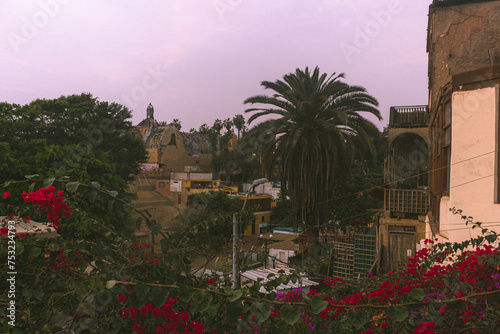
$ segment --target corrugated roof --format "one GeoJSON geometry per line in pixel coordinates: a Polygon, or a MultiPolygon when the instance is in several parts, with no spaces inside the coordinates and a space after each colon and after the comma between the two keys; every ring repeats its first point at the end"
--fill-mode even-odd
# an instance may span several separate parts
{"type": "MultiPolygon", "coordinates": [[[[277,269],[269,268],[267,269],[262,268],[246,271],[241,274],[242,280],[249,279],[256,282],[259,278],[262,279],[261,283],[266,283],[282,275],[278,272],[283,270],[285,275],[291,275],[291,268],[283,268],[277,269]],[[268,278],[269,274],[274,274],[275,276],[268,278]]],[[[276,289],[277,291],[282,290],[289,290],[294,289],[315,286],[320,284],[311,280],[306,277],[304,273],[300,273],[300,279],[296,283],[290,282],[287,284],[283,284],[279,285],[276,289]]],[[[264,293],[268,293],[262,286],[259,292],[264,293]]]]}

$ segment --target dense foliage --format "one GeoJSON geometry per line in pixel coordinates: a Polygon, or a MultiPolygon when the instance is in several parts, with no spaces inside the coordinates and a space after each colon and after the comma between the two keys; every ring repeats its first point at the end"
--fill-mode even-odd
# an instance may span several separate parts
{"type": "MultiPolygon", "coordinates": [[[[344,333],[457,333],[461,330],[473,333],[497,333],[500,328],[500,260],[497,234],[463,216],[467,223],[482,231],[482,236],[457,244],[434,244],[432,240],[399,270],[378,276],[369,275],[360,280],[348,281],[327,277],[314,289],[307,292],[300,289],[284,292],[274,290],[280,283],[297,282],[297,273],[233,291],[227,278],[191,276],[190,261],[180,240],[160,233],[143,214],[152,232],[162,238],[162,253],[149,254],[149,245],[135,243],[109,230],[101,241],[70,240],[61,235],[56,238],[44,238],[42,234],[15,235],[9,224],[1,228],[1,258],[15,255],[13,267],[0,269],[0,281],[5,282],[13,276],[8,271],[16,270],[13,297],[11,284],[0,284],[0,314],[4,333],[50,333],[69,328],[76,333],[231,333],[305,333],[309,332],[344,333]],[[15,300],[15,328],[9,324],[11,300],[15,300]],[[261,287],[268,291],[265,295],[260,292],[261,287]]],[[[25,219],[32,208],[44,214],[50,214],[45,221],[49,224],[57,223],[63,231],[68,217],[82,214],[72,208],[72,195],[94,185],[79,185],[63,180],[43,180],[51,185],[39,188],[28,194],[16,191],[5,191],[0,200],[0,211],[15,212],[4,221],[25,219]],[[15,198],[21,198],[21,204],[15,204],[15,198]]],[[[114,198],[110,192],[98,190],[98,200],[114,198]]],[[[4,189],[9,189],[9,184],[3,184],[4,189]]]]}
{"type": "MultiPolygon", "coordinates": [[[[65,177],[81,183],[97,182],[103,190],[111,190],[119,192],[120,197],[129,201],[133,198],[133,194],[127,194],[128,184],[139,171],[140,163],[145,162],[147,154],[143,143],[134,133],[133,125],[128,119],[132,116],[128,109],[118,104],[99,101],[90,94],[62,96],[51,100],[36,100],[26,105],[0,103],[0,182],[22,179],[26,175],[39,175],[40,179],[59,178],[65,177]]],[[[94,201],[95,192],[91,191],[75,194],[74,205],[86,213],[86,219],[81,220],[77,217],[70,219],[62,233],[91,238],[99,237],[101,230],[96,228],[91,222],[98,217],[104,218],[109,226],[113,226],[121,233],[132,233],[130,217],[120,208],[116,208],[108,201],[104,202],[94,201]]],[[[11,189],[16,189],[16,184],[10,184],[11,189]]]]}

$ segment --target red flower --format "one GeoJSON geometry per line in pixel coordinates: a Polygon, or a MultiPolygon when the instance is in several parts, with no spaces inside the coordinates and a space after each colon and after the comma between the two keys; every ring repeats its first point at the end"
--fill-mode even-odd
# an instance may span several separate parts
{"type": "Polygon", "coordinates": [[[11,197],[10,192],[5,192],[3,195],[4,199],[6,199],[10,197],[10,195],[11,197]]]}
{"type": "Polygon", "coordinates": [[[436,333],[434,330],[435,326],[436,328],[435,322],[428,321],[419,324],[413,333],[414,334],[432,334],[436,333]]]}
{"type": "Polygon", "coordinates": [[[123,294],[117,297],[117,301],[121,302],[125,302],[126,300],[125,294],[124,296],[123,294]]]}

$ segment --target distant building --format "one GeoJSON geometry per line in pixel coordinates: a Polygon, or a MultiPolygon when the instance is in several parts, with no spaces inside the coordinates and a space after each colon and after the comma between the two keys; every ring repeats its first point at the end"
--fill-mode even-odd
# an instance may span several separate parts
{"type": "Polygon", "coordinates": [[[149,106],[148,108],[147,118],[142,121],[135,127],[136,133],[144,142],[149,155],[148,161],[144,168],[155,166],[159,169],[171,172],[210,171],[210,164],[212,148],[206,135],[186,133],[179,130],[176,126],[161,124],[154,119],[154,115],[149,106]]]}

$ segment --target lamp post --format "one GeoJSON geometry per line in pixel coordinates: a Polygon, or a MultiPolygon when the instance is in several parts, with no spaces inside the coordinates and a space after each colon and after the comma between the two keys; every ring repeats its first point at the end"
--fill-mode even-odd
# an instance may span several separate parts
{"type": "MultiPolygon", "coordinates": [[[[233,271],[232,269],[233,282],[232,286],[233,290],[240,288],[240,281],[238,259],[237,251],[238,245],[238,221],[236,218],[236,214],[233,214],[233,251],[232,255],[233,259],[233,271]]],[[[248,190],[246,196],[242,209],[240,213],[240,221],[241,219],[241,214],[244,210],[248,199],[249,194],[253,188],[261,184],[268,182],[268,178],[261,178],[253,181],[251,186],[248,190]]]]}

